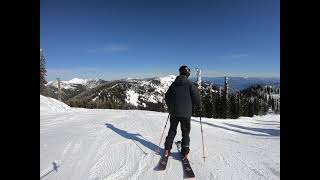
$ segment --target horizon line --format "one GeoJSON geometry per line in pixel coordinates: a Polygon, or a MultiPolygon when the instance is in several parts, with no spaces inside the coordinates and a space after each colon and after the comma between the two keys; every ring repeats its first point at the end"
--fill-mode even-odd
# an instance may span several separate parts
{"type": "MultiPolygon", "coordinates": [[[[173,75],[177,77],[179,75],[171,74],[167,74],[169,75],[162,76],[144,77],[131,77],[115,78],[111,79],[97,78],[99,77],[93,78],[89,78],[75,77],[68,80],[64,79],[61,79],[61,76],[60,79],[62,81],[69,81],[73,79],[77,79],[90,80],[94,80],[99,79],[97,80],[112,81],[116,80],[137,79],[151,79],[165,77],[173,75]]],[[[224,77],[233,78],[244,78],[246,79],[251,78],[255,78],[262,79],[267,78],[271,79],[272,78],[276,79],[280,79],[280,76],[203,76],[200,78],[226,78],[224,77]]],[[[194,78],[198,78],[195,76],[190,76],[189,79],[194,78]]],[[[54,80],[47,80],[48,82],[51,81],[56,81],[56,77],[54,80]]]]}

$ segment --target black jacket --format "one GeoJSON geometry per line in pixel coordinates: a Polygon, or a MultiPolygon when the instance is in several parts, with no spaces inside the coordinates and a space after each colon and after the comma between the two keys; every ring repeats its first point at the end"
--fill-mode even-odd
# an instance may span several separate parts
{"type": "Polygon", "coordinates": [[[200,95],[198,89],[193,82],[192,82],[185,76],[178,76],[175,80],[171,85],[165,95],[165,100],[169,110],[170,115],[174,117],[186,117],[190,118],[192,114],[192,105],[200,105],[200,95]]]}

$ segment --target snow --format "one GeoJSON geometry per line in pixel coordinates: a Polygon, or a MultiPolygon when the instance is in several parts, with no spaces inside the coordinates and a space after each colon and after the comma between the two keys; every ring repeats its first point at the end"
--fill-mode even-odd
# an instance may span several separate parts
{"type": "MultiPolygon", "coordinates": [[[[167,119],[168,113],[137,110],[84,109],[80,108],[69,108],[61,102],[40,95],[40,177],[46,180],[96,180],[119,179],[166,179],[170,180],[177,179],[183,179],[183,173],[182,166],[179,160],[176,147],[174,146],[165,171],[158,171],[154,170],[160,158],[155,152],[158,146],[161,134],[167,119]]],[[[201,130],[198,117],[192,117],[190,137],[191,138],[189,159],[197,179],[213,179],[217,180],[234,179],[246,179],[250,180],[263,179],[280,179],[280,115],[270,114],[265,116],[245,117],[236,120],[228,119],[224,120],[218,119],[202,118],[206,159],[204,163],[202,156],[201,130]]],[[[179,126],[175,140],[180,140],[182,134],[179,126]]],[[[169,128],[168,124],[160,147],[162,148],[169,128]]]]}
{"type": "Polygon", "coordinates": [[[95,102],[98,97],[99,99],[99,96],[97,96],[91,100],[94,102],[95,102]]]}
{"type": "MultiPolygon", "coordinates": [[[[78,84],[85,85],[89,85],[89,88],[92,88],[96,86],[95,84],[87,84],[91,81],[97,81],[97,79],[93,80],[89,79],[87,79],[74,78],[68,81],[61,81],[61,88],[68,89],[75,89],[74,85],[78,84]]],[[[58,88],[58,81],[56,80],[52,81],[50,81],[47,83],[47,87],[49,84],[49,86],[53,86],[57,88],[58,88]]]]}
{"type": "Polygon", "coordinates": [[[163,77],[159,77],[158,79],[160,80],[161,84],[162,84],[166,87],[169,87],[176,78],[176,76],[174,75],[170,75],[163,77]]]}
{"type": "Polygon", "coordinates": [[[50,98],[40,95],[40,113],[48,114],[49,113],[55,113],[70,112],[71,110],[71,108],[67,105],[60,101],[53,98],[50,98]]]}
{"type": "MultiPolygon", "coordinates": [[[[177,77],[174,75],[170,75],[162,77],[154,78],[154,80],[159,80],[161,84],[157,85],[148,80],[134,81],[137,82],[138,82],[139,86],[149,86],[156,89],[154,91],[162,95],[159,96],[152,93],[146,93],[143,95],[142,96],[146,101],[154,103],[161,102],[162,102],[164,97],[163,97],[165,93],[168,89],[169,87],[175,79],[177,77]]],[[[138,106],[138,99],[139,95],[135,90],[134,88],[130,89],[126,92],[127,97],[126,102],[130,103],[136,106],[138,106]]],[[[147,105],[144,103],[141,104],[145,107],[147,105]]]]}
{"type": "Polygon", "coordinates": [[[273,94],[271,95],[273,99],[280,99],[280,94],[273,94]]]}
{"type": "MultiPolygon", "coordinates": [[[[174,75],[170,75],[166,76],[157,78],[156,79],[160,81],[161,84],[158,86],[153,86],[155,89],[155,91],[161,94],[161,93],[165,93],[168,89],[172,83],[173,83],[176,78],[176,76],[174,75]]],[[[159,97],[159,100],[162,101],[163,97],[159,97]]]]}
{"type": "Polygon", "coordinates": [[[157,97],[155,95],[151,95],[148,97],[148,101],[153,103],[157,103],[158,101],[157,102],[157,97]]]}
{"type": "MultiPolygon", "coordinates": [[[[76,88],[72,86],[75,84],[72,84],[67,81],[61,81],[61,88],[68,89],[74,89],[76,88]]],[[[47,84],[47,86],[52,86],[56,88],[58,88],[58,81],[49,81],[47,84]]]]}
{"type": "MultiPolygon", "coordinates": [[[[83,84],[83,85],[87,83],[89,80],[85,79],[74,78],[68,81],[61,81],[62,84],[83,84]]],[[[58,83],[57,80],[53,80],[55,81],[50,81],[49,80],[48,85],[56,85],[58,83]]]]}
{"type": "Polygon", "coordinates": [[[87,83],[87,81],[89,80],[85,79],[74,78],[72,79],[66,82],[69,82],[67,83],[78,84],[83,84],[83,85],[87,83]]]}
{"type": "Polygon", "coordinates": [[[139,94],[137,93],[133,90],[128,90],[126,93],[126,98],[127,96],[126,101],[128,103],[130,103],[136,106],[138,106],[138,100],[139,94]]]}

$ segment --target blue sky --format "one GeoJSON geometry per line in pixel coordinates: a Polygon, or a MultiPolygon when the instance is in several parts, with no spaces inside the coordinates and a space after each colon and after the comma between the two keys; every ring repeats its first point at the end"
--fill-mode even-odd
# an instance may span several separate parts
{"type": "Polygon", "coordinates": [[[47,80],[52,80],[59,76],[66,81],[75,77],[82,78],[101,78],[106,80],[130,77],[152,77],[178,73],[177,71],[180,65],[185,64],[190,67],[193,77],[196,67],[202,68],[203,76],[226,76],[273,77],[279,77],[280,71],[280,4],[278,0],[166,0],[72,0],[42,0],[40,8],[40,46],[43,50],[46,60],[47,80]]]}

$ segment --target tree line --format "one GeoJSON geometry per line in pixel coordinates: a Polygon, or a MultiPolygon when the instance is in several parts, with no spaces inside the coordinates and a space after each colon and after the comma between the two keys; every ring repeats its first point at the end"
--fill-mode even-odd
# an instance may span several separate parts
{"type": "Polygon", "coordinates": [[[274,98],[273,94],[280,92],[280,87],[272,87],[268,86],[254,85],[238,92],[234,92],[229,94],[219,88],[204,88],[200,90],[200,93],[202,101],[202,108],[197,107],[193,109],[193,116],[202,116],[210,118],[224,119],[228,118],[235,119],[239,118],[240,116],[251,117],[255,115],[264,115],[270,112],[276,113],[280,113],[280,98],[274,98]]]}

